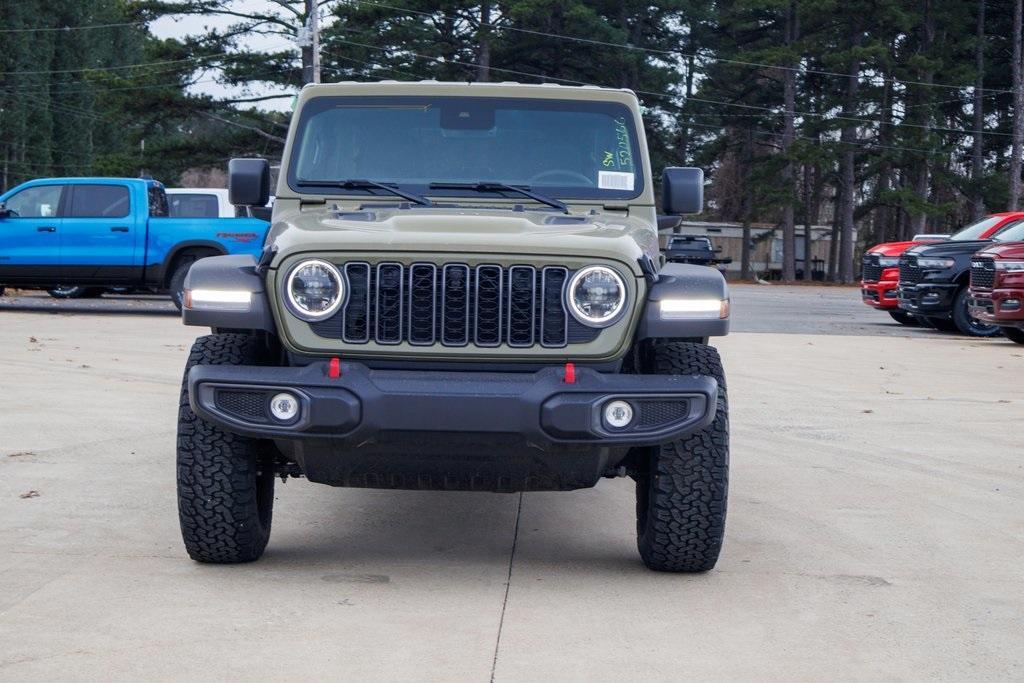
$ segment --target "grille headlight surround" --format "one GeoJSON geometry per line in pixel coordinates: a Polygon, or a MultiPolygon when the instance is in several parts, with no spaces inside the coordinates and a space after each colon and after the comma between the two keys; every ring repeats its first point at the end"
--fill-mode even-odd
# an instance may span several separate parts
{"type": "Polygon", "coordinates": [[[284,299],[290,312],[301,320],[312,322],[323,320],[333,315],[343,305],[347,292],[346,281],[341,272],[335,265],[321,259],[307,259],[296,264],[290,271],[284,286],[284,299]]]}
{"type": "Polygon", "coordinates": [[[899,257],[892,256],[890,257],[879,257],[878,261],[878,265],[883,268],[888,268],[897,267],[899,264],[899,257]]]}
{"type": "Polygon", "coordinates": [[[565,291],[565,300],[566,308],[577,321],[589,327],[600,328],[608,327],[618,321],[626,309],[627,292],[624,280],[618,272],[610,267],[596,265],[585,267],[576,272],[569,281],[565,291]]]}

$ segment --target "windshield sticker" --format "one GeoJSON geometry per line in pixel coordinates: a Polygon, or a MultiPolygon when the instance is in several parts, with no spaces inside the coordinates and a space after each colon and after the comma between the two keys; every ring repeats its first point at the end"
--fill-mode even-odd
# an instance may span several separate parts
{"type": "Polygon", "coordinates": [[[632,191],[634,188],[634,174],[625,172],[603,171],[598,171],[598,185],[599,189],[606,189],[632,191]]]}

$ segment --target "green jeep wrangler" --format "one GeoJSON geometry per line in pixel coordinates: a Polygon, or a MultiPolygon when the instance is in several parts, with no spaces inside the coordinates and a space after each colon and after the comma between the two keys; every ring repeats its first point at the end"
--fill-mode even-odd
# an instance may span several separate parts
{"type": "MultiPolygon", "coordinates": [[[[257,560],[269,542],[275,478],[300,477],[334,486],[510,492],[568,490],[594,486],[602,477],[631,476],[636,482],[638,548],[647,567],[663,571],[704,572],[715,565],[723,539],[728,481],[728,422],[725,378],[718,354],[707,338],[728,333],[729,293],[720,273],[704,266],[665,263],[659,250],[654,190],[639,103],[631,91],[545,85],[380,82],[306,86],[298,99],[282,160],[270,230],[261,257],[217,256],[194,263],[185,286],[184,323],[213,329],[191,348],[182,387],[177,440],[177,483],[181,527],[188,555],[201,562],[230,563],[257,560]]],[[[700,212],[704,196],[700,169],[667,168],[662,179],[662,211],[673,215],[700,212]]],[[[267,161],[237,158],[228,165],[232,204],[263,207],[270,191],[267,161]]]]}

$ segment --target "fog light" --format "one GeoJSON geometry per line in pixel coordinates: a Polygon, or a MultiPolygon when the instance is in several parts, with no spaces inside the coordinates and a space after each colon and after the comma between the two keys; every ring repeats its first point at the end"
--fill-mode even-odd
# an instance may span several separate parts
{"type": "Polygon", "coordinates": [[[1009,298],[1011,299],[1006,299],[1001,303],[1000,310],[1009,311],[1015,311],[1019,309],[1021,305],[1020,299],[1009,298]]]}
{"type": "Polygon", "coordinates": [[[287,422],[292,420],[298,415],[299,409],[299,402],[296,396],[289,393],[279,393],[272,398],[270,404],[270,409],[274,418],[282,422],[287,422]]]}
{"type": "Polygon", "coordinates": [[[620,429],[629,425],[633,419],[633,408],[628,402],[621,400],[614,400],[605,405],[604,412],[604,418],[607,425],[613,428],[620,429]]]}

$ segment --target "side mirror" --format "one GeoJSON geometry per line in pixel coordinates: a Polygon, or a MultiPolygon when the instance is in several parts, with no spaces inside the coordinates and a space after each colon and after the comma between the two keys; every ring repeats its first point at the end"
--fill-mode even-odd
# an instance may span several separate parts
{"type": "Polygon", "coordinates": [[[229,202],[236,206],[263,206],[268,203],[270,191],[270,174],[269,163],[266,159],[250,158],[230,159],[228,167],[229,183],[229,202]]]}
{"type": "Polygon", "coordinates": [[[695,214],[703,212],[703,195],[704,177],[703,170],[699,168],[679,167],[668,167],[663,170],[662,185],[662,207],[663,213],[672,215],[695,214]]]}
{"type": "Polygon", "coordinates": [[[9,217],[10,211],[6,209],[6,205],[4,202],[0,202],[0,219],[9,217]]]}

